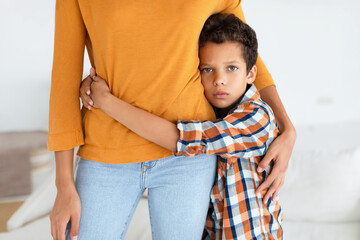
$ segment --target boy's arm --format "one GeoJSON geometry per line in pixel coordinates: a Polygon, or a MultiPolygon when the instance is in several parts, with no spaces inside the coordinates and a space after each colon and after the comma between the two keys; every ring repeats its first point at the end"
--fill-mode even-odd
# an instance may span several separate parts
{"type": "Polygon", "coordinates": [[[262,156],[266,151],[269,144],[277,135],[278,131],[273,115],[265,107],[260,104],[249,102],[238,107],[236,111],[223,119],[219,119],[214,122],[207,121],[201,122],[193,122],[195,121],[185,122],[179,121],[178,128],[180,131],[180,138],[178,142],[178,151],[177,155],[181,155],[192,156],[203,153],[210,154],[220,154],[226,157],[249,157],[262,156]]]}
{"type": "Polygon", "coordinates": [[[90,72],[90,76],[84,80],[86,84],[82,84],[80,91],[80,96],[84,104],[103,110],[105,113],[140,136],[161,146],[173,152],[176,152],[176,143],[179,136],[179,132],[176,127],[176,125],[167,120],[133,106],[111,94],[109,87],[106,81],[96,74],[95,69],[91,67],[90,72]],[[84,103],[89,100],[93,103],[88,103],[90,102],[84,103]],[[87,100],[83,97],[87,95],[87,100]]]}
{"type": "Polygon", "coordinates": [[[277,130],[274,118],[270,110],[258,102],[251,102],[238,106],[235,112],[227,116],[214,122],[207,121],[201,122],[190,121],[186,122],[179,121],[178,126],[172,123],[167,120],[135,107],[111,94],[105,80],[98,76],[94,76],[91,86],[91,97],[94,101],[94,106],[100,108],[107,114],[137,134],[155,143],[180,155],[192,156],[203,153],[210,154],[223,154],[228,156],[245,157],[262,156],[265,152],[269,141],[277,135],[277,130]]]}
{"type": "Polygon", "coordinates": [[[107,114],[140,136],[161,146],[173,152],[176,152],[176,144],[179,137],[179,131],[176,126],[176,125],[167,120],[145,111],[139,108],[135,107],[128,103],[116,97],[111,94],[107,94],[104,99],[100,108],[107,114]]]}
{"type": "Polygon", "coordinates": [[[145,111],[130,104],[108,93],[104,99],[100,108],[107,114],[140,136],[180,155],[193,156],[199,154],[222,154],[226,156],[247,157],[262,156],[266,151],[269,138],[274,138],[277,134],[277,130],[270,127],[276,125],[270,121],[269,116],[263,109],[251,104],[244,106],[243,112],[236,112],[223,119],[219,119],[214,122],[207,121],[201,122],[190,121],[186,122],[179,121],[178,126],[167,120],[145,111]]]}

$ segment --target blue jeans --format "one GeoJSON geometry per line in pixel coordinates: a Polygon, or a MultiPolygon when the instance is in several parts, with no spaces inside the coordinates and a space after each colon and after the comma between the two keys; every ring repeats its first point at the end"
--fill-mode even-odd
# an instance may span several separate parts
{"type": "MultiPolygon", "coordinates": [[[[203,154],[195,157],[171,157],[139,163],[123,164],[108,164],[80,159],[76,168],[75,177],[75,183],[81,202],[81,215],[78,240],[96,240],[100,239],[111,240],[124,239],[128,227],[137,205],[145,189],[148,188],[148,202],[153,240],[201,239],[208,209],[210,192],[213,185],[216,171],[216,159],[215,155],[208,156],[203,154]]],[[[70,239],[67,230],[66,239],[70,239]]]]}

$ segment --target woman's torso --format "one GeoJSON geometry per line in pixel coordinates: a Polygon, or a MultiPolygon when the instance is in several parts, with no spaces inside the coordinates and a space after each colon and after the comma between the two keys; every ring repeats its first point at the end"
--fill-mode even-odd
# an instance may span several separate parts
{"type": "MultiPolygon", "coordinates": [[[[223,0],[199,0],[191,1],[157,0],[153,1],[139,0],[133,1],[97,0],[91,1],[79,0],[79,6],[88,33],[87,44],[90,59],[100,76],[107,80],[112,94],[136,106],[174,122],[178,120],[214,120],[214,113],[204,97],[198,69],[198,38],[204,23],[211,14],[224,10],[223,0]]],[[[115,163],[138,162],[169,156],[170,152],[136,135],[98,109],[92,110],[82,109],[85,145],[81,146],[78,154],[83,158],[102,162],[115,163]]]]}

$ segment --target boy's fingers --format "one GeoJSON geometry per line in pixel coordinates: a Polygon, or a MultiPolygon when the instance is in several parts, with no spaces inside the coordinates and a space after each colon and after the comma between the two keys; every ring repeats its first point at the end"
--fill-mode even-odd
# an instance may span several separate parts
{"type": "Polygon", "coordinates": [[[91,77],[93,81],[99,81],[103,79],[101,78],[100,77],[96,75],[97,76],[93,76],[91,77]]]}
{"type": "Polygon", "coordinates": [[[86,77],[81,83],[80,88],[80,94],[85,94],[90,95],[91,91],[90,90],[92,80],[90,76],[86,77]]]}
{"type": "Polygon", "coordinates": [[[91,85],[92,81],[91,77],[87,77],[85,81],[84,82],[84,86],[83,84],[84,90],[84,92],[88,95],[90,95],[91,91],[91,85]]]}
{"type": "Polygon", "coordinates": [[[80,96],[82,102],[84,106],[85,107],[89,109],[90,111],[91,109],[91,108],[93,105],[93,100],[92,102],[91,97],[83,93],[81,93],[80,96]]]}
{"type": "Polygon", "coordinates": [[[90,75],[91,77],[96,76],[96,72],[95,68],[91,67],[93,68],[90,68],[90,75]]]}
{"type": "Polygon", "coordinates": [[[82,95],[84,96],[84,99],[87,105],[93,106],[94,103],[93,102],[91,98],[91,96],[86,95],[82,95]]]}

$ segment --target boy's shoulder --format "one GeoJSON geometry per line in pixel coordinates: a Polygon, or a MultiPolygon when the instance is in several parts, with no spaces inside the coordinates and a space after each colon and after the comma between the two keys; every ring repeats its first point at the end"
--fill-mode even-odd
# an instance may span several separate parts
{"type": "Polygon", "coordinates": [[[274,116],[273,112],[270,106],[265,102],[261,99],[260,94],[255,85],[253,84],[249,86],[239,102],[238,102],[237,106],[233,109],[233,113],[239,113],[241,112],[246,113],[250,113],[256,111],[262,111],[266,113],[269,117],[270,119],[274,117],[270,116],[274,116]]]}
{"type": "Polygon", "coordinates": [[[260,98],[260,94],[255,85],[253,84],[249,85],[248,85],[245,92],[241,97],[236,104],[237,106],[237,108],[246,106],[251,104],[254,103],[262,104],[263,101],[260,98]]]}

